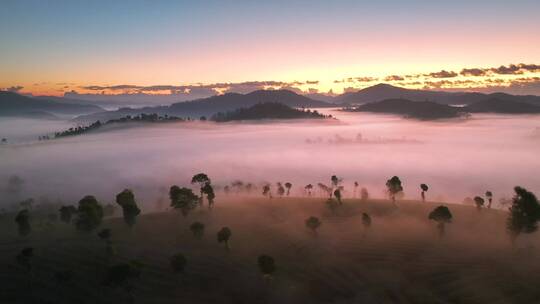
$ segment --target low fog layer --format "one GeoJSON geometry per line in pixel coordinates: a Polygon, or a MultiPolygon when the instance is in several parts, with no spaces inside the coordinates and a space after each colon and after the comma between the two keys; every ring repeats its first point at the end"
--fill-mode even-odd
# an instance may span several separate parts
{"type": "MultiPolygon", "coordinates": [[[[427,199],[460,202],[467,196],[481,195],[487,190],[493,191],[496,203],[501,197],[511,197],[513,187],[518,184],[540,195],[539,156],[540,138],[535,130],[540,124],[537,116],[474,115],[471,119],[442,122],[427,122],[407,120],[394,116],[330,111],[340,122],[301,121],[291,122],[228,123],[188,122],[107,127],[94,133],[48,141],[29,141],[29,126],[41,123],[24,120],[0,121],[4,133],[13,135],[20,143],[0,145],[0,187],[4,188],[10,175],[17,175],[25,180],[22,193],[23,198],[45,196],[54,200],[58,198],[74,203],[87,194],[93,194],[105,202],[113,201],[113,195],[127,187],[133,188],[143,207],[153,202],[160,194],[159,188],[175,184],[187,186],[195,173],[204,172],[210,176],[214,184],[219,187],[238,179],[256,184],[264,182],[293,182],[292,194],[301,196],[304,184],[321,182],[330,184],[329,177],[334,174],[342,178],[345,186],[345,196],[352,196],[352,183],[357,180],[361,187],[367,187],[372,197],[383,197],[384,182],[393,175],[399,176],[404,184],[405,199],[420,199],[419,184],[426,183],[430,186],[427,199]]],[[[50,125],[46,125],[44,132],[64,130],[50,125]]],[[[66,122],[54,122],[60,127],[66,122]]]]}

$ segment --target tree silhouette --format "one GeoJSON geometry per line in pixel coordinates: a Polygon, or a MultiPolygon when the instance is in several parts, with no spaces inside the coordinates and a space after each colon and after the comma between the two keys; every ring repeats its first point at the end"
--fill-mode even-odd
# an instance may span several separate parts
{"type": "Polygon", "coordinates": [[[353,197],[356,198],[357,196],[357,195],[359,184],[356,180],[354,183],[353,197]]]}
{"type": "Polygon", "coordinates": [[[132,190],[128,189],[124,189],[123,191],[116,195],[116,203],[122,207],[123,213],[123,217],[126,224],[130,227],[134,225],[136,221],[136,217],[140,214],[141,210],[138,207],[136,203],[134,194],[133,194],[132,190]]]}
{"type": "Polygon", "coordinates": [[[431,221],[432,220],[436,221],[440,236],[443,236],[445,231],[445,224],[447,223],[451,223],[452,217],[452,215],[449,209],[445,206],[438,206],[432,211],[430,213],[428,217],[431,221]]]}
{"type": "Polygon", "coordinates": [[[329,198],[332,198],[332,194],[333,192],[331,187],[329,187],[326,185],[322,183],[318,183],[318,186],[321,191],[326,192],[329,196],[329,198]]]}
{"type": "Polygon", "coordinates": [[[334,191],[334,196],[335,196],[337,200],[340,205],[342,204],[342,200],[341,199],[342,197],[340,189],[339,188],[335,190],[334,191]]]}
{"type": "Polygon", "coordinates": [[[76,220],[75,224],[78,230],[88,232],[93,230],[98,227],[101,223],[103,218],[103,208],[99,203],[94,196],[89,195],[82,198],[79,202],[77,213],[78,216],[76,220]]]}
{"type": "Polygon", "coordinates": [[[427,184],[422,184],[420,185],[421,191],[421,193],[422,201],[425,202],[425,192],[427,192],[429,188],[427,184]]]}
{"type": "Polygon", "coordinates": [[[488,200],[488,209],[490,209],[492,204],[493,195],[491,191],[486,191],[485,195],[488,200]]]}
{"type": "Polygon", "coordinates": [[[20,236],[26,236],[31,232],[30,219],[30,215],[28,210],[27,209],[23,209],[16,214],[15,221],[18,226],[18,232],[20,236]]]}
{"type": "Polygon", "coordinates": [[[530,233],[535,232],[538,228],[538,222],[540,219],[540,205],[535,195],[524,188],[518,186],[514,188],[515,194],[512,200],[512,204],[509,210],[510,212],[507,221],[507,228],[511,238],[513,244],[520,233],[530,233]]]}
{"type": "Polygon", "coordinates": [[[386,182],[387,191],[391,198],[394,205],[395,205],[396,199],[396,195],[402,192],[403,190],[402,184],[398,176],[394,176],[386,182]]]}
{"type": "Polygon", "coordinates": [[[277,195],[278,193],[279,197],[282,197],[285,193],[285,189],[281,183],[279,182],[275,185],[277,185],[277,195]]]}
{"type": "Polygon", "coordinates": [[[231,230],[227,227],[223,227],[217,234],[217,241],[220,243],[224,242],[227,250],[229,250],[230,249],[229,244],[229,240],[232,234],[231,230]]]}
{"type": "Polygon", "coordinates": [[[210,184],[211,182],[210,178],[205,174],[203,173],[198,173],[192,177],[191,184],[198,184],[200,187],[200,196],[199,198],[200,200],[201,205],[203,201],[203,192],[204,194],[203,188],[206,184],[210,184]]]}
{"type": "Polygon", "coordinates": [[[477,210],[480,211],[483,206],[485,201],[484,200],[482,197],[478,196],[476,196],[475,198],[474,196],[474,201],[477,207],[477,210]]]}
{"type": "Polygon", "coordinates": [[[203,223],[197,222],[195,222],[190,225],[190,229],[196,239],[201,239],[204,234],[205,225],[203,223]]]}
{"type": "Polygon", "coordinates": [[[263,187],[263,193],[262,191],[263,196],[269,196],[267,197],[272,198],[270,187],[270,185],[269,184],[265,184],[263,187]]]}
{"type": "Polygon", "coordinates": [[[338,186],[341,180],[335,175],[332,175],[331,178],[331,183],[334,188],[338,186]]]}
{"type": "Polygon", "coordinates": [[[112,234],[111,229],[105,228],[107,229],[103,229],[97,234],[99,238],[105,242],[106,248],[107,257],[111,256],[114,254],[114,250],[111,239],[112,234]]]}
{"type": "Polygon", "coordinates": [[[363,225],[366,229],[370,227],[372,222],[371,218],[369,214],[364,212],[363,214],[362,212],[362,223],[363,225]]]}
{"type": "Polygon", "coordinates": [[[261,272],[265,277],[269,277],[275,272],[276,268],[274,258],[270,256],[266,255],[260,255],[257,260],[259,268],[261,272]]]}
{"type": "Polygon", "coordinates": [[[187,262],[187,260],[183,254],[179,253],[178,253],[170,257],[170,264],[172,269],[174,273],[183,273],[185,269],[187,262]]]}
{"type": "Polygon", "coordinates": [[[213,207],[214,203],[215,195],[214,190],[210,183],[211,182],[207,182],[201,189],[202,193],[206,194],[208,203],[208,207],[211,209],[213,207]]]}
{"type": "Polygon", "coordinates": [[[290,182],[286,182],[285,185],[286,190],[287,188],[286,193],[286,195],[289,196],[290,194],[290,192],[292,185],[290,182]]]}
{"type": "Polygon", "coordinates": [[[187,216],[190,211],[196,207],[200,199],[195,195],[191,189],[187,188],[180,188],[174,184],[170,189],[169,195],[171,202],[171,207],[175,208],[180,210],[184,216],[187,216]]]}
{"type": "Polygon", "coordinates": [[[317,229],[321,226],[322,223],[321,222],[317,217],[312,216],[307,219],[306,219],[305,223],[306,227],[312,231],[315,235],[317,233],[317,229]]]}
{"type": "Polygon", "coordinates": [[[70,205],[66,206],[62,206],[59,210],[60,214],[60,218],[63,222],[68,223],[70,223],[72,218],[75,213],[76,215],[77,210],[74,206],[70,205]]]}
{"type": "Polygon", "coordinates": [[[304,187],[304,188],[307,192],[308,196],[311,196],[312,194],[313,185],[311,184],[309,184],[304,187]]]}
{"type": "Polygon", "coordinates": [[[360,192],[361,196],[361,200],[364,201],[368,200],[369,198],[369,194],[367,189],[366,188],[362,188],[360,192]]]}
{"type": "Polygon", "coordinates": [[[133,286],[131,282],[135,279],[140,277],[143,265],[143,264],[137,261],[130,261],[117,264],[109,267],[107,271],[106,277],[104,281],[104,284],[113,288],[123,288],[128,294],[130,298],[130,302],[133,303],[134,302],[133,293],[133,286]]]}

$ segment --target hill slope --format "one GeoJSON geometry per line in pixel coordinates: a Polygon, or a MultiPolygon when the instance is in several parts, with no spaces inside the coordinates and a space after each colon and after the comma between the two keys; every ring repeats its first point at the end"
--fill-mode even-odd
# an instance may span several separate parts
{"type": "Polygon", "coordinates": [[[486,113],[527,114],[531,114],[540,113],[540,107],[529,103],[505,99],[501,99],[496,97],[493,97],[480,101],[464,107],[464,110],[473,113],[486,113]]]}
{"type": "Polygon", "coordinates": [[[65,115],[77,115],[100,112],[104,110],[96,105],[80,104],[64,103],[42,98],[38,99],[21,95],[13,92],[0,91],[0,116],[36,116],[31,113],[41,113],[40,115],[47,115],[42,113],[43,112],[50,114],[65,115]]]}
{"type": "Polygon", "coordinates": [[[247,108],[242,108],[228,112],[220,112],[212,116],[212,120],[220,122],[244,120],[278,119],[321,119],[327,117],[315,111],[314,112],[295,109],[283,104],[275,102],[267,102],[265,103],[259,103],[247,108]]]}
{"type": "Polygon", "coordinates": [[[406,116],[408,118],[412,118],[429,120],[434,119],[454,118],[461,116],[461,109],[458,108],[426,101],[422,102],[408,100],[406,99],[387,99],[377,102],[369,103],[361,105],[348,111],[368,112],[398,114],[406,116]]]}

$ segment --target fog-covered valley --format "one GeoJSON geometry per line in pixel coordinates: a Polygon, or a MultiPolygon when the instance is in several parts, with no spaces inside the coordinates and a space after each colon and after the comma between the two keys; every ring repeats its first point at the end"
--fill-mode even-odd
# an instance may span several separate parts
{"type": "MultiPolygon", "coordinates": [[[[329,177],[334,174],[344,179],[345,196],[352,196],[352,183],[357,180],[361,186],[369,189],[371,197],[384,197],[384,183],[391,176],[398,175],[404,183],[405,198],[419,199],[419,183],[430,184],[429,196],[431,200],[462,202],[464,198],[482,194],[487,190],[494,192],[495,202],[504,197],[509,198],[515,185],[521,185],[534,192],[540,191],[540,178],[538,174],[540,139],[534,132],[539,125],[537,115],[474,115],[467,119],[430,122],[404,119],[398,116],[343,112],[336,110],[324,110],[337,117],[338,121],[267,121],[235,123],[191,122],[114,125],[83,135],[46,141],[37,141],[37,136],[65,129],[71,125],[67,121],[22,120],[1,120],[2,137],[8,138],[8,144],[0,145],[0,185],[5,186],[10,176],[16,175],[25,180],[20,198],[35,197],[46,197],[53,200],[60,199],[74,203],[86,194],[92,194],[105,201],[110,201],[115,193],[127,187],[134,189],[143,208],[148,210],[159,197],[165,195],[158,189],[175,184],[188,186],[192,176],[199,172],[206,172],[218,188],[235,180],[241,180],[258,184],[290,181],[293,185],[292,194],[303,195],[303,187],[308,183],[329,182],[329,177]]],[[[12,204],[14,199],[4,195],[3,204],[12,204]]]]}

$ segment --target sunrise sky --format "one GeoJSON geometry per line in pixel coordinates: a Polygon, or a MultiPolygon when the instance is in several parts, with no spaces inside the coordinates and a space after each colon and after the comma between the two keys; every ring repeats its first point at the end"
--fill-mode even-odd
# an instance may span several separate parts
{"type": "Polygon", "coordinates": [[[180,93],[199,88],[222,93],[227,91],[285,87],[303,91],[339,93],[383,82],[414,88],[491,91],[498,90],[524,94],[540,94],[540,0],[487,1],[314,1],[12,1],[2,1],[0,12],[0,89],[40,95],[62,95],[66,92],[101,94],[137,93],[160,94],[180,93]]]}

